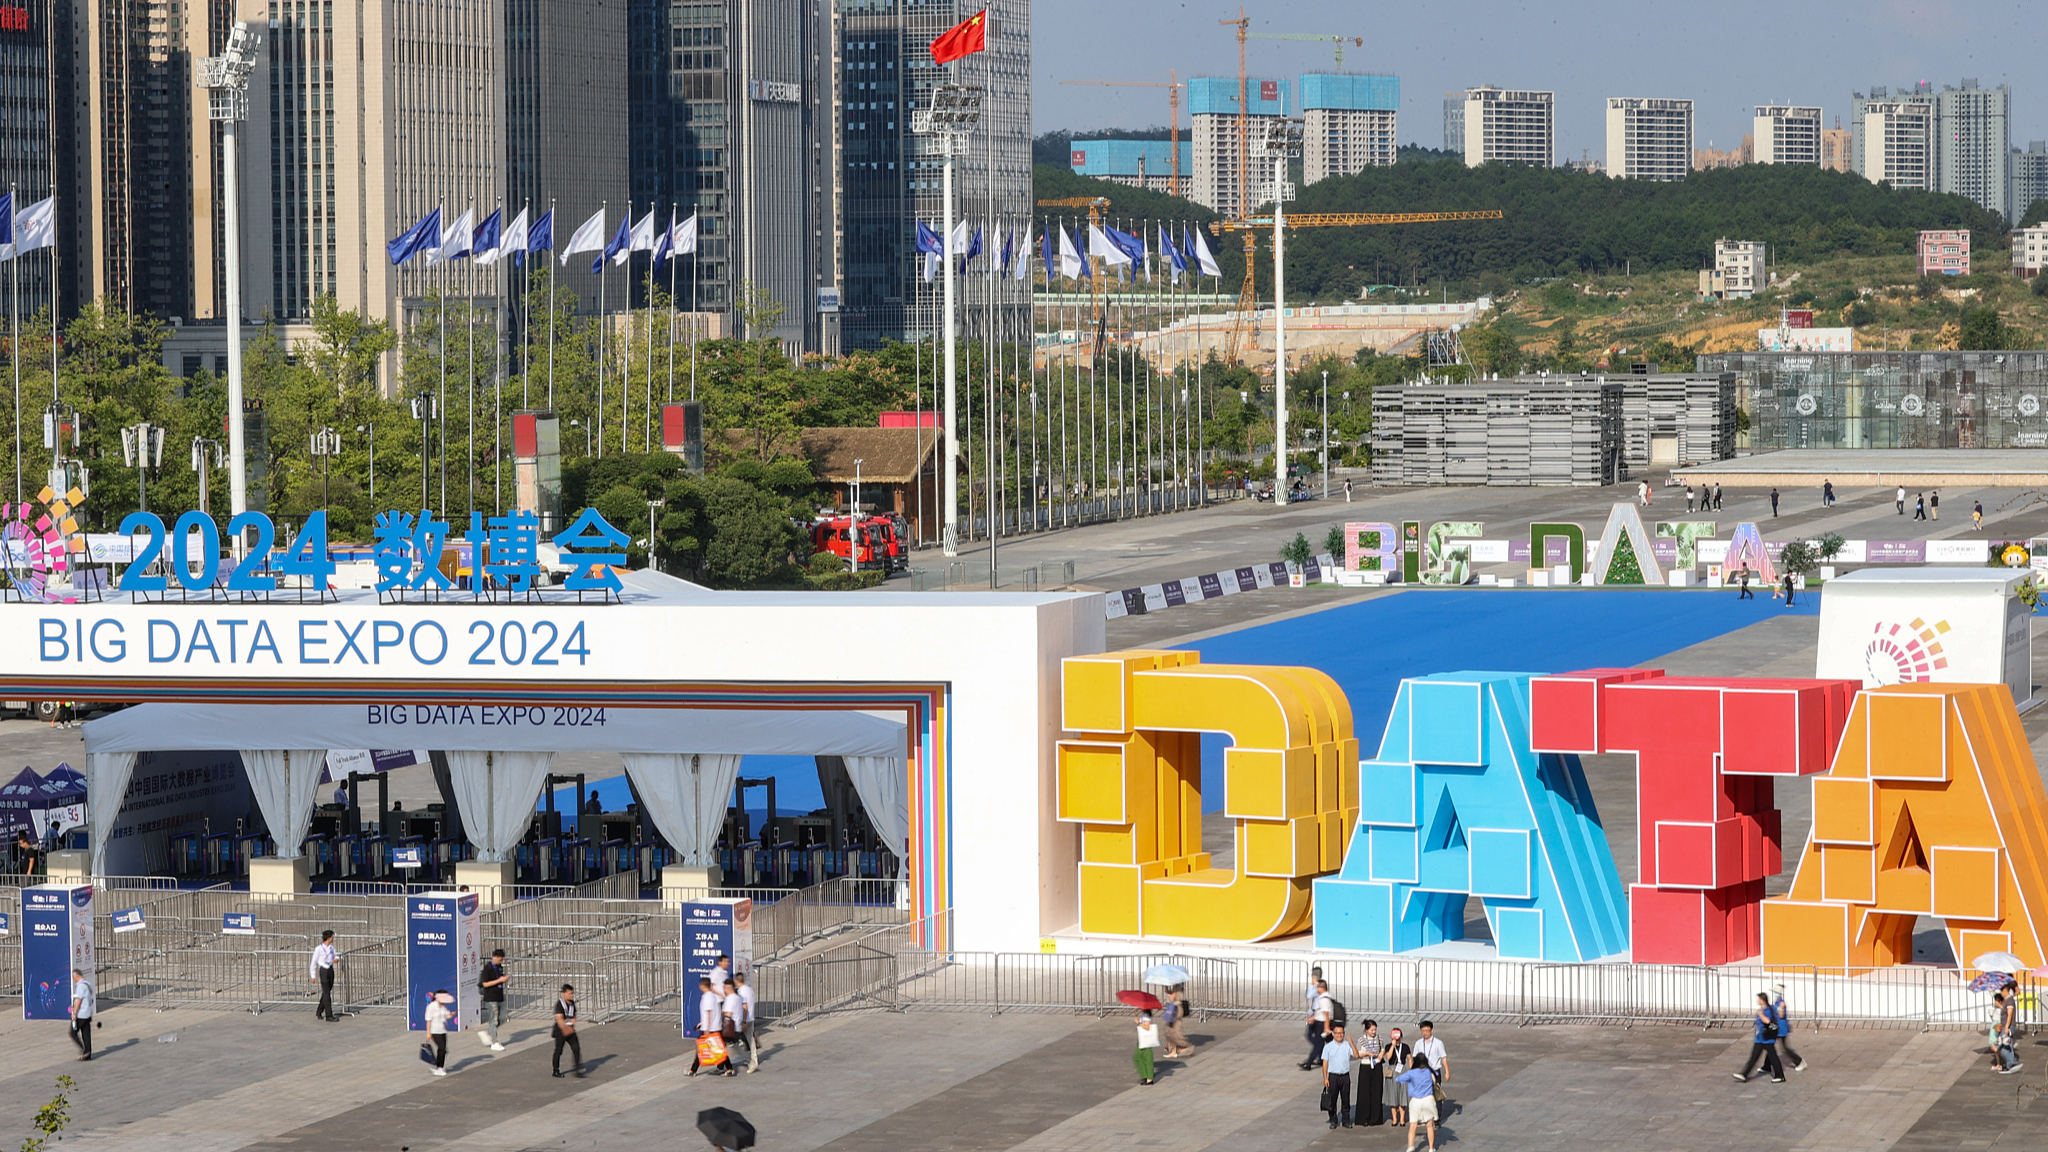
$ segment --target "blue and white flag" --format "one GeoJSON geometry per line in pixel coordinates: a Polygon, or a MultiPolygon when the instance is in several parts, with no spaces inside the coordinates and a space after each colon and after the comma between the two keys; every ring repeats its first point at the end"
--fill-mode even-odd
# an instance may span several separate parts
{"type": "Polygon", "coordinates": [[[1161,253],[1170,264],[1172,282],[1178,284],[1180,277],[1186,270],[1186,261],[1182,253],[1173,242],[1170,230],[1162,224],[1159,229],[1159,241],[1161,253]]]}
{"type": "Polygon", "coordinates": [[[55,202],[53,197],[31,203],[13,214],[13,241],[0,246],[0,261],[9,260],[17,256],[40,249],[54,247],[56,242],[54,210],[55,202]]]}
{"type": "Polygon", "coordinates": [[[1102,252],[1106,262],[1122,267],[1144,261],[1145,253],[1144,242],[1137,237],[1105,224],[1091,239],[1102,241],[1102,246],[1114,251],[1102,252]]]}
{"type": "Polygon", "coordinates": [[[496,209],[476,228],[473,234],[470,255],[478,265],[487,265],[494,263],[500,257],[503,232],[502,209],[496,209]]]}
{"type": "Polygon", "coordinates": [[[470,255],[475,229],[473,209],[466,209],[464,213],[443,230],[439,243],[424,254],[429,264],[466,258],[470,255]]]}
{"type": "MultiPolygon", "coordinates": [[[[1048,289],[1053,285],[1056,274],[1053,231],[1049,230],[1042,233],[1040,238],[1041,246],[1040,256],[1045,272],[1048,289]]],[[[1063,229],[1058,229],[1063,239],[1065,234],[1063,229]]]]}
{"type": "Polygon", "coordinates": [[[600,255],[593,260],[592,275],[601,274],[603,262],[612,259],[620,253],[628,251],[632,237],[632,225],[629,208],[628,214],[622,217],[616,232],[604,247],[600,255]]]}
{"type": "Polygon", "coordinates": [[[529,209],[523,208],[504,229],[488,260],[480,253],[476,259],[479,264],[493,263],[499,259],[508,257],[517,262],[523,260],[527,252],[530,238],[529,209]]]}
{"type": "Polygon", "coordinates": [[[1015,257],[1011,272],[1014,279],[1021,281],[1028,280],[1030,273],[1030,263],[1033,244],[1031,236],[1031,222],[1027,220],[1021,235],[1020,241],[1015,250],[1015,257]]]}
{"type": "MultiPolygon", "coordinates": [[[[417,255],[439,244],[441,232],[441,210],[438,206],[386,245],[392,265],[402,265],[417,255]]],[[[11,229],[8,239],[8,255],[12,253],[12,238],[11,229]]]]}
{"type": "Polygon", "coordinates": [[[0,195],[0,244],[11,248],[14,238],[13,192],[0,195]]]}
{"type": "MultiPolygon", "coordinates": [[[[960,273],[964,275],[968,263],[974,258],[982,254],[984,250],[982,229],[978,224],[974,230],[971,237],[962,249],[958,265],[960,273]]],[[[967,224],[963,221],[960,227],[964,230],[967,224]]]]}
{"type": "Polygon", "coordinates": [[[530,254],[554,250],[553,231],[553,210],[551,209],[534,222],[525,251],[530,254]]]}
{"type": "Polygon", "coordinates": [[[1003,235],[1002,243],[994,267],[999,271],[1007,274],[1010,268],[1015,246],[1016,233],[1012,230],[1003,235]]]}
{"type": "Polygon", "coordinates": [[[928,284],[933,280],[939,261],[942,257],[943,244],[937,232],[921,220],[916,225],[915,251],[925,256],[923,278],[928,284]]]}
{"type": "Polygon", "coordinates": [[[656,246],[654,209],[650,208],[646,215],[631,227],[630,231],[626,233],[628,243],[626,247],[613,253],[608,249],[615,264],[625,264],[633,251],[653,251],[656,246]]]}
{"type": "Polygon", "coordinates": [[[699,218],[694,210],[692,216],[683,221],[673,229],[672,249],[675,256],[692,255],[698,251],[699,218]]]}
{"type": "Polygon", "coordinates": [[[1078,250],[1066,229],[1062,226],[1059,230],[1060,252],[1060,275],[1066,279],[1092,279],[1088,261],[1084,253],[1078,250]]]}
{"type": "Polygon", "coordinates": [[[653,255],[653,267],[657,272],[663,267],[672,254],[674,236],[676,228],[676,209],[672,206],[671,219],[669,224],[657,238],[653,255]]]}
{"type": "Polygon", "coordinates": [[[579,253],[602,250],[605,245],[605,210],[601,209],[577,228],[560,254],[561,264],[566,265],[570,257],[579,253]]]}
{"type": "Polygon", "coordinates": [[[1197,226],[1193,231],[1193,253],[1202,275],[1214,277],[1221,275],[1213,253],[1210,249],[1203,228],[1197,226]]]}

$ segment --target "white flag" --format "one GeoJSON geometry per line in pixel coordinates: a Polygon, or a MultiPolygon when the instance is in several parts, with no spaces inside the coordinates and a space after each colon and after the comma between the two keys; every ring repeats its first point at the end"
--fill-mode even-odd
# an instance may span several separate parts
{"type": "Polygon", "coordinates": [[[1204,229],[1198,225],[1193,231],[1195,250],[1194,254],[1201,274],[1214,277],[1221,274],[1214,256],[1209,247],[1204,229]]]}
{"type": "Polygon", "coordinates": [[[692,215],[675,227],[672,240],[672,249],[675,255],[691,254],[697,252],[698,236],[698,215],[694,210],[692,215]]]}
{"type": "Polygon", "coordinates": [[[1111,242],[1098,226],[1090,225],[1089,247],[1091,251],[1102,256],[1106,265],[1121,266],[1131,264],[1131,257],[1111,242]]]}
{"type": "Polygon", "coordinates": [[[424,253],[427,264],[464,258],[470,255],[475,225],[473,209],[469,209],[444,229],[438,246],[424,253]]]}
{"type": "Polygon", "coordinates": [[[1029,279],[1031,265],[1034,254],[1030,223],[1028,220],[1022,234],[1022,242],[1014,257],[1013,277],[1020,281],[1029,279]]]}
{"type": "Polygon", "coordinates": [[[629,234],[629,244],[613,255],[614,264],[625,264],[634,251],[652,251],[655,247],[655,213],[651,208],[644,217],[633,225],[629,234]]]}
{"type": "Polygon", "coordinates": [[[1081,254],[1075,249],[1074,244],[1067,230],[1063,227],[1059,229],[1060,237],[1060,270],[1063,278],[1074,279],[1081,277],[1084,268],[1081,254]]]}
{"type": "Polygon", "coordinates": [[[54,198],[47,198],[29,205],[19,211],[14,218],[15,244],[0,246],[0,260],[9,260],[18,255],[55,245],[54,218],[54,198]]]}
{"type": "Polygon", "coordinates": [[[529,242],[530,228],[528,209],[523,208],[501,234],[498,246],[489,252],[477,253],[474,258],[478,265],[489,265],[504,257],[524,255],[529,242]]]}
{"type": "Polygon", "coordinates": [[[967,252],[970,241],[970,235],[967,221],[963,219],[957,223],[948,241],[947,248],[947,256],[962,256],[967,252]]]}
{"type": "Polygon", "coordinates": [[[565,266],[572,255],[583,252],[604,250],[607,241],[605,211],[601,209],[576,230],[560,254],[560,262],[565,266]]]}

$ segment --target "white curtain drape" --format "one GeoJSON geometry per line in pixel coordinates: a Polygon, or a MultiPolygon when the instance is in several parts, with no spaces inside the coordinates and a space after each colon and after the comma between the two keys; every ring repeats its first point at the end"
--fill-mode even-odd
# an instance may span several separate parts
{"type": "Polygon", "coordinates": [[[108,836],[118,815],[138,757],[134,752],[118,753],[92,753],[87,755],[87,805],[91,850],[91,871],[94,876],[101,875],[108,836]]]}
{"type": "Polygon", "coordinates": [[[622,755],[626,770],[645,809],[659,831],[679,855],[679,863],[699,868],[716,865],[715,846],[731,800],[742,757],[730,754],[667,754],[627,753],[622,755]]]}
{"type": "Polygon", "coordinates": [[[476,848],[479,862],[502,862],[508,859],[529,826],[552,762],[553,752],[462,751],[447,750],[451,781],[467,840],[476,848]]]}
{"type": "Polygon", "coordinates": [[[309,829],[320,777],[328,754],[326,749],[242,749],[239,753],[253,794],[275,844],[275,856],[281,859],[297,859],[309,829]]]}
{"type": "Polygon", "coordinates": [[[900,757],[848,755],[843,758],[849,775],[873,826],[894,853],[908,866],[908,834],[909,830],[908,785],[904,760],[900,757]]]}

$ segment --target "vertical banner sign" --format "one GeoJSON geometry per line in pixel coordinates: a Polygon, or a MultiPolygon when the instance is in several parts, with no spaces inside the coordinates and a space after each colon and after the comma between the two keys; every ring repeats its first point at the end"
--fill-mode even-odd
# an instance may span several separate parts
{"type": "Polygon", "coordinates": [[[720,955],[731,956],[734,971],[744,973],[750,971],[752,949],[751,900],[743,898],[712,898],[686,902],[681,907],[682,1019],[683,1036],[694,1039],[699,1033],[697,1013],[700,978],[712,972],[720,955]]]}
{"type": "Polygon", "coordinates": [[[476,893],[436,892],[407,897],[407,945],[408,997],[405,1007],[408,1031],[425,1031],[424,1011],[431,994],[442,989],[455,995],[457,1020],[466,1028],[475,1018],[480,994],[475,984],[481,971],[479,897],[476,893]]]}
{"type": "Polygon", "coordinates": [[[96,975],[92,941],[92,886],[42,885],[22,890],[24,1019],[68,1020],[72,969],[79,969],[90,980],[96,975]]]}

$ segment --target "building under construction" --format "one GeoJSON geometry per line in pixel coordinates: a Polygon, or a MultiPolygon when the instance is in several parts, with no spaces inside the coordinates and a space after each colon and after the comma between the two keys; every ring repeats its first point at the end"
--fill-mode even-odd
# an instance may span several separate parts
{"type": "Polygon", "coordinates": [[[1464,382],[1429,380],[1374,390],[1371,476],[1375,485],[1600,486],[1646,475],[1651,468],[1732,457],[1736,430],[1733,375],[1641,374],[1624,376],[1532,376],[1464,382]]]}

